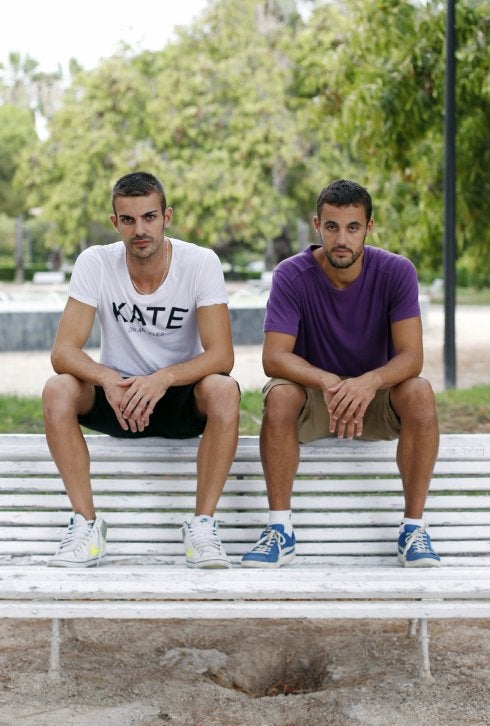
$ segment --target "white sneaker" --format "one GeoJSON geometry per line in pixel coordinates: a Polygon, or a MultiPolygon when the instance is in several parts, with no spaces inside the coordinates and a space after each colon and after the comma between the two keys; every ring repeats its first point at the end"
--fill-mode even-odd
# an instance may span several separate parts
{"type": "Polygon", "coordinates": [[[80,513],[75,513],[71,518],[67,529],[60,543],[56,552],[48,561],[47,566],[64,567],[86,567],[97,566],[105,555],[106,549],[106,542],[107,524],[98,516],[94,522],[88,522],[80,513]]]}
{"type": "Polygon", "coordinates": [[[224,550],[218,535],[218,524],[214,519],[207,517],[203,517],[203,522],[196,525],[191,522],[184,522],[182,529],[187,566],[194,568],[231,568],[231,563],[224,550]]]}

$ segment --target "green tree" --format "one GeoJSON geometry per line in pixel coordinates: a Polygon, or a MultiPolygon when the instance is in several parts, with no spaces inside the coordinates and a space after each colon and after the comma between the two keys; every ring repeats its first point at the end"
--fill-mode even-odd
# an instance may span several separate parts
{"type": "Polygon", "coordinates": [[[31,205],[42,207],[43,218],[53,223],[50,240],[52,246],[58,246],[70,252],[78,250],[94,233],[97,237],[101,223],[107,218],[106,230],[110,240],[111,234],[108,220],[110,192],[112,185],[118,176],[139,166],[140,147],[148,137],[145,128],[146,110],[151,82],[148,73],[142,71],[143,59],[135,60],[123,52],[105,61],[95,70],[88,72],[78,70],[65,94],[63,105],[52,117],[49,127],[49,136],[41,146],[24,159],[24,171],[30,168],[35,171],[29,191],[31,205]]]}
{"type": "MultiPolygon", "coordinates": [[[[72,81],[60,109],[50,120],[48,139],[25,160],[21,178],[29,183],[29,205],[42,207],[44,219],[53,224],[50,241],[74,252],[82,242],[112,238],[110,226],[101,224],[107,214],[111,185],[120,174],[144,167],[162,176],[175,209],[173,234],[214,247],[222,256],[262,254],[270,240],[281,235],[295,237],[297,220],[311,220],[316,194],[332,178],[351,175],[372,190],[381,244],[410,255],[422,270],[440,271],[442,260],[442,196],[445,3],[432,0],[346,0],[316,2],[307,23],[300,20],[294,0],[212,0],[200,18],[159,53],[133,54],[128,47],[87,74],[74,65],[72,81]]],[[[457,6],[458,42],[458,237],[462,260],[468,270],[489,269],[489,152],[487,122],[489,115],[489,58],[487,0],[460,1],[457,6]]]]}
{"type": "Polygon", "coordinates": [[[28,109],[9,104],[0,105],[0,211],[14,218],[26,211],[26,201],[14,186],[14,180],[23,150],[35,144],[37,139],[32,112],[28,109]]]}
{"type": "MultiPolygon", "coordinates": [[[[354,173],[372,189],[376,203],[376,215],[383,227],[383,244],[410,255],[423,268],[440,269],[442,258],[442,204],[445,43],[445,3],[429,1],[422,4],[403,0],[345,0],[341,3],[319,3],[296,47],[296,95],[310,106],[310,122],[320,133],[318,152],[334,143],[341,147],[346,173],[354,173]]],[[[484,255],[489,259],[490,210],[484,201],[490,191],[488,129],[489,105],[489,66],[488,19],[484,10],[488,2],[457,3],[458,56],[457,62],[458,148],[458,236],[460,249],[472,250],[477,257],[484,255]]]]}
{"type": "Polygon", "coordinates": [[[296,210],[291,191],[291,178],[304,156],[303,141],[297,132],[294,113],[289,107],[287,93],[291,78],[290,50],[300,21],[293,2],[259,2],[255,0],[229,0],[214,3],[197,23],[161,54],[157,93],[148,106],[150,130],[159,158],[160,168],[176,208],[176,223],[182,236],[210,245],[224,255],[227,248],[237,252],[264,251],[267,242],[295,220],[296,210]]]}
{"type": "Polygon", "coordinates": [[[57,224],[51,241],[74,251],[82,239],[93,239],[93,224],[107,213],[110,188],[118,175],[139,168],[148,168],[164,178],[175,212],[173,233],[222,250],[229,245],[242,252],[265,249],[266,242],[296,220],[297,209],[290,189],[302,165],[306,145],[297,133],[293,110],[288,107],[288,86],[292,78],[289,56],[299,19],[292,0],[229,0],[212,3],[199,21],[160,53],[133,54],[123,51],[90,73],[77,72],[65,97],[63,107],[51,118],[49,139],[25,164],[36,170],[31,199],[32,204],[43,208],[43,216],[57,224]]]}
{"type": "Polygon", "coordinates": [[[16,238],[15,250],[16,278],[18,282],[23,282],[25,217],[29,214],[28,186],[31,181],[31,168],[23,166],[24,155],[33,154],[38,144],[37,124],[43,122],[52,114],[59,96],[60,71],[49,74],[39,71],[38,62],[27,55],[10,52],[7,67],[0,66],[0,211],[15,218],[16,238]]]}

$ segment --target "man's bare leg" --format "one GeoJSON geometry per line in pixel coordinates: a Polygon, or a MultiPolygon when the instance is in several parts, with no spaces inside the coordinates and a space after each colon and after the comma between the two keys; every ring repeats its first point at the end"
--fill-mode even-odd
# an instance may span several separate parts
{"type": "Polygon", "coordinates": [[[266,480],[270,510],[289,510],[291,506],[291,494],[299,462],[299,444],[297,428],[298,419],[306,399],[306,395],[302,387],[292,384],[281,384],[273,387],[269,392],[266,398],[264,415],[260,435],[260,446],[262,463],[266,480]]]}
{"type": "Polygon", "coordinates": [[[214,374],[200,381],[195,388],[196,402],[199,412],[207,417],[207,422],[199,447],[197,458],[196,514],[203,514],[213,516],[226,481],[236,452],[239,426],[239,391],[236,381],[230,377],[214,374]]]}
{"type": "Polygon", "coordinates": [[[414,519],[422,519],[431,479],[438,452],[439,436],[438,424],[434,393],[428,381],[422,378],[414,378],[400,384],[391,390],[391,402],[401,421],[401,429],[397,452],[397,462],[403,483],[405,500],[405,516],[414,519]]]}
{"type": "Polygon", "coordinates": [[[95,513],[90,480],[90,467],[89,452],[76,415],[89,411],[94,401],[94,387],[79,380],[67,373],[50,378],[46,384],[43,393],[43,408],[47,441],[51,454],[60,474],[72,506],[73,511],[81,514],[88,520],[95,519],[95,513]]]}

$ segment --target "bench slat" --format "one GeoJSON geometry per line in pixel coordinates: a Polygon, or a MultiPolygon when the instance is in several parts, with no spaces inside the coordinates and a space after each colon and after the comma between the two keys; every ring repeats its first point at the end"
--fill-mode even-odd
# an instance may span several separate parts
{"type": "MultiPolygon", "coordinates": [[[[294,566],[312,566],[331,567],[335,568],[341,566],[356,567],[363,567],[370,566],[375,567],[392,566],[395,559],[392,554],[385,556],[366,554],[362,556],[326,555],[317,555],[313,556],[297,555],[294,561],[294,566]]],[[[104,565],[116,565],[159,566],[178,565],[183,566],[184,560],[181,552],[178,556],[159,556],[151,554],[141,555],[130,555],[118,556],[112,555],[104,561],[104,565]]],[[[472,568],[467,573],[467,578],[471,581],[471,572],[478,567],[490,567],[490,556],[484,555],[471,555],[459,554],[455,556],[451,555],[444,556],[444,569],[463,566],[467,569],[472,568]]],[[[52,550],[41,555],[33,554],[19,556],[5,555],[0,555],[0,565],[17,566],[33,566],[37,565],[46,566],[47,556],[52,554],[52,550]]],[[[231,558],[238,566],[241,552],[231,558]]],[[[50,572],[55,568],[49,568],[46,572],[50,572]]]]}
{"type": "MultiPolygon", "coordinates": [[[[85,437],[93,458],[106,458],[110,454],[116,461],[127,460],[134,460],[138,457],[156,459],[160,456],[165,459],[174,456],[181,458],[183,450],[188,459],[194,461],[199,441],[195,438],[184,440],[153,438],[147,438],[129,442],[123,439],[111,439],[109,448],[102,435],[90,434],[85,437]]],[[[353,457],[357,458],[363,456],[370,460],[391,458],[396,450],[397,442],[380,442],[338,441],[334,439],[322,439],[306,445],[302,445],[302,458],[316,457],[322,459],[337,456],[343,460],[353,457]]],[[[487,434],[446,434],[441,437],[439,456],[443,458],[480,459],[488,461],[490,457],[490,443],[487,434]]],[[[25,461],[30,458],[40,458],[40,453],[49,456],[44,435],[20,434],[0,435],[0,454],[2,459],[25,461]]],[[[257,458],[258,442],[256,436],[241,436],[237,450],[237,459],[248,457],[257,458]]]]}
{"type": "MultiPolygon", "coordinates": [[[[305,496],[298,494],[293,496],[293,510],[298,511],[303,509],[311,511],[318,510],[387,510],[399,512],[403,505],[402,496],[353,496],[319,495],[305,496]]],[[[102,494],[95,497],[96,508],[101,511],[108,509],[138,510],[153,509],[178,510],[184,513],[193,511],[195,502],[194,495],[170,496],[154,494],[129,496],[124,494],[117,496],[102,494]]],[[[17,493],[1,495],[0,508],[38,508],[66,510],[71,509],[67,494],[58,494],[34,495],[17,493]]],[[[433,509],[490,509],[490,496],[455,495],[443,499],[429,495],[426,504],[426,511],[433,509]]],[[[268,509],[266,496],[252,497],[246,495],[229,495],[225,493],[220,497],[218,515],[227,510],[239,510],[268,509]]]]}
{"type": "Polygon", "coordinates": [[[429,598],[490,598],[490,585],[487,568],[473,568],[470,587],[467,581],[467,572],[459,568],[440,568],[414,572],[397,566],[372,569],[368,567],[353,572],[350,568],[295,567],[272,570],[247,570],[240,568],[230,570],[194,570],[184,567],[167,567],[163,578],[158,568],[102,565],[98,568],[71,570],[60,568],[49,568],[49,579],[45,567],[12,567],[6,576],[0,567],[0,581],[4,598],[9,599],[37,598],[72,599],[146,599],[163,598],[167,600],[194,599],[214,600],[236,598],[248,599],[252,590],[258,600],[281,599],[336,599],[340,597],[350,599],[388,598],[393,600],[429,598]]]}
{"type": "MultiPolygon", "coordinates": [[[[356,512],[295,512],[294,517],[295,528],[310,526],[333,527],[347,527],[355,525],[361,527],[372,525],[379,529],[387,527],[394,532],[399,524],[399,518],[391,512],[374,512],[358,511],[356,512]]],[[[189,513],[175,512],[154,512],[148,511],[132,512],[100,511],[101,515],[108,521],[110,526],[140,527],[145,525],[161,527],[171,526],[180,527],[189,513]]],[[[65,528],[68,522],[69,513],[67,509],[52,511],[20,511],[0,510],[0,527],[22,527],[49,526],[65,528]]],[[[484,526],[490,524],[490,511],[432,511],[427,519],[432,533],[437,526],[484,526]]],[[[267,518],[265,511],[259,509],[241,512],[217,512],[217,519],[226,527],[234,526],[255,527],[262,529],[265,525],[267,518]]]]}
{"type": "MultiPolygon", "coordinates": [[[[195,493],[196,482],[195,478],[166,479],[160,478],[102,479],[92,477],[92,487],[94,492],[117,493],[165,493],[182,492],[195,493]]],[[[332,490],[338,493],[401,492],[401,482],[398,477],[390,479],[295,479],[294,489],[295,493],[327,493],[332,490]]],[[[17,477],[15,478],[0,478],[0,504],[4,493],[42,493],[65,492],[60,478],[17,477]]],[[[431,495],[438,493],[451,494],[455,491],[478,492],[490,492],[490,477],[453,479],[445,477],[443,478],[434,478],[431,484],[431,495]]],[[[257,493],[264,495],[266,491],[264,479],[229,479],[225,486],[224,493],[257,493]]]]}
{"type": "Polygon", "coordinates": [[[123,619],[236,619],[267,619],[288,618],[313,619],[403,619],[435,618],[439,619],[476,618],[488,618],[488,607],[486,603],[477,601],[432,601],[428,604],[423,602],[323,602],[301,601],[249,602],[238,601],[228,602],[181,602],[177,603],[155,602],[118,602],[113,604],[105,602],[54,602],[28,603],[15,601],[0,601],[0,617],[39,619],[51,618],[60,619],[82,618],[123,619]]]}
{"type": "MultiPolygon", "coordinates": [[[[315,542],[301,541],[297,543],[297,555],[309,555],[315,557],[319,555],[390,555],[395,559],[396,549],[395,539],[387,541],[371,541],[367,543],[346,541],[342,542],[319,541],[315,542]]],[[[108,541],[107,549],[108,555],[171,555],[177,557],[180,561],[184,561],[182,543],[178,538],[170,541],[108,541]]],[[[490,540],[463,540],[456,542],[442,540],[437,542],[437,550],[441,556],[448,554],[463,554],[467,555],[490,554],[490,540]]],[[[55,552],[57,541],[13,541],[6,543],[0,541],[0,554],[22,555],[39,553],[49,555],[55,552]]],[[[225,542],[226,549],[229,555],[243,555],[255,538],[243,537],[242,542],[225,542]]]]}
{"type": "MultiPolygon", "coordinates": [[[[195,475],[195,464],[180,462],[165,463],[150,461],[132,461],[128,462],[94,461],[91,468],[93,476],[109,476],[123,479],[129,476],[154,476],[195,475]]],[[[365,477],[384,476],[400,477],[394,462],[367,463],[361,462],[328,462],[301,462],[298,471],[298,475],[314,477],[351,476],[365,477]]],[[[57,474],[55,465],[50,461],[28,461],[20,462],[9,460],[1,463],[0,472],[6,476],[52,476],[57,474]]],[[[476,461],[439,461],[435,465],[434,476],[468,476],[468,474],[488,476],[488,462],[476,461]]],[[[247,477],[261,476],[263,472],[259,461],[233,463],[231,470],[232,475],[247,477]]]]}
{"type": "MultiPolygon", "coordinates": [[[[296,537],[299,542],[361,542],[386,541],[393,542],[397,530],[396,526],[377,527],[323,527],[295,527],[296,537]]],[[[109,528],[108,534],[110,543],[119,542],[157,542],[182,541],[180,526],[169,527],[162,524],[155,526],[134,526],[134,522],[125,527],[113,526],[111,517],[107,517],[109,528]]],[[[32,526],[28,527],[4,526],[0,530],[0,542],[37,542],[48,541],[57,543],[64,533],[65,527],[32,526]]],[[[454,541],[469,540],[490,540],[490,524],[483,526],[439,527],[431,525],[430,532],[433,540],[449,540],[454,541]]],[[[254,542],[260,533],[258,529],[247,526],[239,528],[230,526],[220,528],[220,537],[224,543],[233,542],[254,542]]],[[[249,524],[248,520],[244,520],[244,524],[249,524]]]]}

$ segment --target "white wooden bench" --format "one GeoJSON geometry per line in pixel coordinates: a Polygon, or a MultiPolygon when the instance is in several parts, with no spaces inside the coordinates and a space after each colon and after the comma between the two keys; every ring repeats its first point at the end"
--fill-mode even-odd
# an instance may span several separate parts
{"type": "Polygon", "coordinates": [[[99,568],[79,570],[45,567],[46,558],[53,553],[67,525],[70,505],[47,449],[44,435],[0,435],[0,616],[12,618],[48,618],[53,620],[50,671],[55,678],[59,672],[60,620],[79,618],[350,618],[408,619],[412,625],[419,621],[420,676],[430,678],[427,621],[432,618],[490,618],[490,435],[444,435],[426,511],[434,545],[443,558],[443,567],[427,569],[403,569],[396,559],[396,538],[403,505],[401,485],[394,461],[395,442],[369,443],[326,440],[302,447],[302,461],[294,492],[294,522],[298,541],[296,561],[280,570],[252,570],[239,567],[240,557],[259,536],[267,518],[267,502],[256,437],[241,437],[231,474],[217,512],[222,540],[237,566],[230,570],[192,570],[185,566],[180,526],[194,507],[196,439],[181,441],[148,439],[132,442],[94,435],[87,437],[92,459],[93,484],[97,510],[108,522],[108,555],[99,568]]]}

